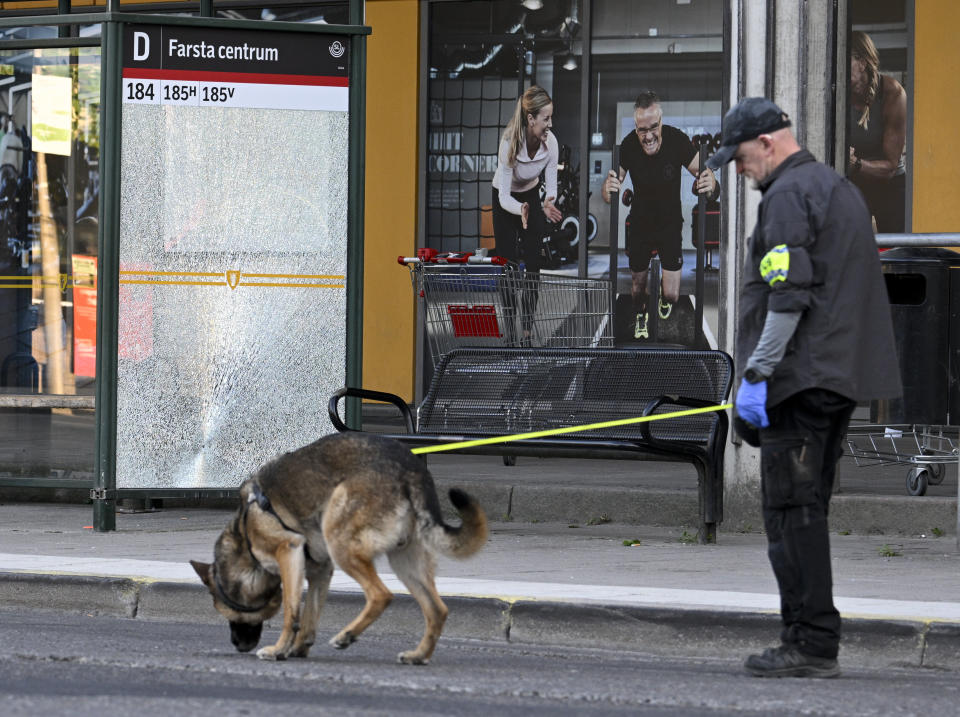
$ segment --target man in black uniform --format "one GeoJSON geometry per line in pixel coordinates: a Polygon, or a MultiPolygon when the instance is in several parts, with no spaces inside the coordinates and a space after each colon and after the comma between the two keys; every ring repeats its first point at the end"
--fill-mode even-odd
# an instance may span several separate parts
{"type": "Polygon", "coordinates": [[[634,115],[636,129],[621,141],[618,171],[611,170],[602,187],[602,197],[609,204],[611,192],[620,192],[620,185],[629,170],[633,187],[626,246],[632,277],[631,293],[636,316],[634,338],[648,338],[647,319],[647,284],[649,263],[654,253],[659,254],[663,276],[658,309],[660,318],[667,319],[679,297],[680,276],[682,263],[681,234],[683,219],[679,192],[683,167],[697,178],[696,191],[716,199],[719,194],[719,186],[712,171],[705,170],[700,174],[699,155],[688,137],[678,129],[662,124],[662,112],[658,96],[653,91],[644,91],[636,99],[634,115]]]}
{"type": "Polygon", "coordinates": [[[901,389],[888,301],[869,212],[858,189],[798,145],[790,129],[790,119],[772,102],[762,98],[745,98],[724,116],[721,148],[706,163],[715,169],[734,159],[738,174],[744,174],[763,194],[742,273],[736,354],[742,380],[736,396],[735,427],[746,441],[761,448],[762,503],[769,558],[779,586],[782,622],[781,645],[748,657],[744,667],[755,676],[837,676],[841,618],[834,605],[827,516],[836,467],[851,414],[859,400],[897,397],[901,389]]]}

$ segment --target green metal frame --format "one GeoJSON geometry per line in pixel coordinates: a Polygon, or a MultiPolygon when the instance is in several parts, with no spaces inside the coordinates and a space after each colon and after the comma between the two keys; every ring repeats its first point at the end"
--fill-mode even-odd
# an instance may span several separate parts
{"type": "MultiPolygon", "coordinates": [[[[58,26],[59,38],[0,41],[0,50],[87,47],[101,46],[101,185],[98,288],[95,468],[91,492],[94,530],[102,532],[116,530],[116,500],[120,498],[220,498],[236,495],[237,489],[120,489],[116,488],[117,368],[119,297],[119,232],[120,200],[122,31],[124,24],[155,24],[351,35],[351,54],[349,92],[349,130],[346,359],[345,372],[347,386],[361,386],[362,363],[364,192],[365,151],[366,37],[372,30],[364,24],[364,0],[350,0],[350,25],[320,25],[270,21],[213,18],[213,0],[200,0],[201,17],[193,17],[106,12],[0,18],[0,27],[58,26]],[[102,24],[101,38],[69,38],[71,26],[102,24]]],[[[89,484],[44,478],[0,479],[0,485],[44,488],[85,487],[89,484]]],[[[356,399],[346,405],[346,422],[353,428],[361,427],[360,402],[356,399]]],[[[69,8],[69,3],[61,0],[60,9],[69,8]]]]}

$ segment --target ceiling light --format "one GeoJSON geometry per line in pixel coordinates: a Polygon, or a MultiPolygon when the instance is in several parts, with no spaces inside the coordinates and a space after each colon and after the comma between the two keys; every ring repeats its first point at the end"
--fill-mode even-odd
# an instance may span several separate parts
{"type": "Polygon", "coordinates": [[[576,58],[573,54],[568,54],[562,66],[563,69],[571,71],[577,69],[578,65],[576,58]]]}
{"type": "Polygon", "coordinates": [[[522,5],[529,10],[537,10],[542,9],[543,5],[542,0],[522,0],[522,5]]]}

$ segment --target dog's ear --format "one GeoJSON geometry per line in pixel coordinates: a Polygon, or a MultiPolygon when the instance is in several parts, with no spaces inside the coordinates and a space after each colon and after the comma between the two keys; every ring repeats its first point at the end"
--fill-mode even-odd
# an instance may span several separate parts
{"type": "Polygon", "coordinates": [[[198,561],[190,560],[190,564],[198,575],[204,584],[209,587],[211,583],[210,576],[211,564],[199,562],[198,561]]]}

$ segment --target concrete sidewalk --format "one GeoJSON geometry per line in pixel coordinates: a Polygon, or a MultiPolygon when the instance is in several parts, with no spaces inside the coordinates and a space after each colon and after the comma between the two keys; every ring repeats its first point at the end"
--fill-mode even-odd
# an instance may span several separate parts
{"type": "MultiPolygon", "coordinates": [[[[731,658],[775,643],[778,635],[777,592],[765,553],[765,537],[758,532],[721,532],[719,545],[699,546],[688,528],[606,523],[584,519],[577,522],[493,522],[490,544],[469,562],[440,559],[438,585],[451,610],[445,636],[621,648],[674,656],[731,658]]],[[[187,559],[211,560],[214,540],[232,511],[169,507],[154,513],[119,514],[116,533],[99,534],[92,531],[90,505],[0,504],[0,605],[47,609],[62,609],[135,618],[209,622],[220,620],[187,559]]],[[[842,660],[844,667],[921,666],[960,670],[960,554],[952,537],[927,534],[912,536],[833,535],[835,592],[845,622],[842,660]]],[[[320,626],[320,635],[332,634],[358,612],[362,600],[355,583],[338,572],[320,626]]],[[[401,596],[372,629],[387,632],[418,632],[423,621],[413,600],[401,596]]],[[[383,564],[387,584],[399,594],[405,592],[383,564]]]]}

